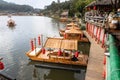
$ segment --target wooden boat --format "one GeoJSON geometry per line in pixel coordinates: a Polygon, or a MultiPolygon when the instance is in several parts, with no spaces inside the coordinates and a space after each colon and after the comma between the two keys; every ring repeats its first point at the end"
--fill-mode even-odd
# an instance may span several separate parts
{"type": "Polygon", "coordinates": [[[76,27],[77,25],[76,26],[72,25],[71,27],[67,27],[69,28],[65,30],[60,30],[59,34],[60,32],[60,36],[63,36],[64,38],[64,39],[77,40],[80,42],[89,42],[89,41],[85,35],[84,34],[82,30],[79,29],[81,28],[76,27]]]}
{"type": "Polygon", "coordinates": [[[12,27],[16,25],[14,20],[10,19],[9,21],[8,19],[7,26],[12,27]]]}
{"type": "Polygon", "coordinates": [[[66,30],[69,30],[73,28],[74,26],[74,29],[79,30],[80,30],[79,25],[75,23],[71,22],[72,23],[67,24],[65,29],[64,30],[60,29],[59,28],[59,32],[60,36],[64,36],[66,30]]]}
{"type": "Polygon", "coordinates": [[[63,64],[72,65],[87,66],[88,55],[85,55],[78,53],[78,41],[76,40],[69,40],[61,38],[48,38],[45,43],[44,47],[42,48],[37,48],[32,51],[33,50],[28,51],[26,54],[31,60],[45,62],[56,63],[63,64]],[[43,54],[43,48],[47,50],[46,51],[45,50],[43,54]]]}

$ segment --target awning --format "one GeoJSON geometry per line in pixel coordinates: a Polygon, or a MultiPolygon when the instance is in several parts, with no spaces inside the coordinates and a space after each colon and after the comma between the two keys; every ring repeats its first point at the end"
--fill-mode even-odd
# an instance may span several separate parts
{"type": "Polygon", "coordinates": [[[73,50],[77,50],[77,40],[68,40],[61,38],[48,38],[46,41],[45,45],[43,46],[46,48],[55,48],[62,49],[73,50]]]}
{"type": "Polygon", "coordinates": [[[66,25],[68,26],[78,26],[78,24],[72,22],[68,24],[66,25]]]}
{"type": "Polygon", "coordinates": [[[62,40],[61,49],[73,50],[77,50],[77,40],[62,40]]]}
{"type": "Polygon", "coordinates": [[[64,33],[71,34],[73,33],[74,34],[82,34],[84,33],[80,30],[72,29],[69,30],[64,33]]]}
{"type": "MultiPolygon", "coordinates": [[[[74,25],[74,29],[79,30],[80,30],[80,28],[75,26],[74,25]]],[[[67,27],[68,31],[70,29],[73,29],[73,26],[69,27],[67,27]]]]}
{"type": "Polygon", "coordinates": [[[62,39],[60,38],[48,38],[46,41],[45,45],[44,46],[44,47],[49,48],[60,48],[62,39]]]}

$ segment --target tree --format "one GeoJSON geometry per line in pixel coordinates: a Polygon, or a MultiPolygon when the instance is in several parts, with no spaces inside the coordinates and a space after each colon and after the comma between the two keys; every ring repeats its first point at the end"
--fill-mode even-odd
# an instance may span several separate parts
{"type": "Polygon", "coordinates": [[[117,11],[118,8],[120,8],[120,0],[111,0],[112,6],[114,11],[117,11]]]}

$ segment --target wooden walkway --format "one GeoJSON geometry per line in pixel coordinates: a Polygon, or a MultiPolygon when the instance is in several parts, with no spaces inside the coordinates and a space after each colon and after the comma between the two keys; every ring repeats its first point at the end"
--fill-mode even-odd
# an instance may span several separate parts
{"type": "Polygon", "coordinates": [[[103,80],[102,76],[103,68],[104,65],[103,64],[104,50],[105,49],[101,48],[101,45],[98,45],[94,38],[91,38],[86,31],[84,32],[86,36],[87,36],[91,43],[90,53],[89,56],[87,68],[85,80],[103,80]]]}

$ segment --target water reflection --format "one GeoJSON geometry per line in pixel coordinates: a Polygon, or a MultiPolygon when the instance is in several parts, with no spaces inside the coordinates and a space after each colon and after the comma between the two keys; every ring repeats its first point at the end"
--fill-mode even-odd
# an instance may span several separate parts
{"type": "Polygon", "coordinates": [[[35,79],[36,78],[40,80],[67,80],[65,79],[70,80],[75,80],[74,73],[70,71],[60,70],[54,69],[50,69],[38,67],[34,67],[33,74],[33,78],[35,79]]]}
{"type": "MultiPolygon", "coordinates": [[[[85,74],[85,70],[86,72],[85,68],[81,68],[79,67],[79,70],[81,70],[76,72],[76,69],[75,71],[73,70],[67,70],[63,69],[65,70],[61,69],[50,68],[39,66],[36,65],[47,65],[45,64],[52,66],[50,65],[54,66],[52,65],[56,66],[60,67],[58,66],[63,66],[65,68],[72,67],[69,65],[64,66],[66,65],[54,64],[50,63],[38,62],[29,60],[31,61],[27,64],[30,66],[31,64],[34,68],[32,72],[33,76],[32,74],[33,78],[32,76],[33,80],[35,79],[40,80],[84,80],[85,78],[84,79],[85,74]]],[[[74,67],[75,69],[78,68],[78,67],[74,67]]]]}
{"type": "Polygon", "coordinates": [[[66,80],[66,79],[70,80],[74,80],[75,78],[74,77],[74,73],[72,73],[68,71],[62,70],[62,72],[59,70],[54,69],[50,70],[50,72],[47,76],[45,73],[44,78],[44,80],[66,80]],[[64,74],[63,75],[63,73],[64,73],[64,74]]]}
{"type": "Polygon", "coordinates": [[[7,27],[13,31],[16,27],[14,26],[10,27],[10,26],[7,27]]]}

